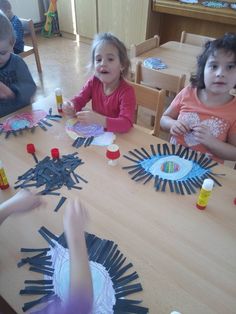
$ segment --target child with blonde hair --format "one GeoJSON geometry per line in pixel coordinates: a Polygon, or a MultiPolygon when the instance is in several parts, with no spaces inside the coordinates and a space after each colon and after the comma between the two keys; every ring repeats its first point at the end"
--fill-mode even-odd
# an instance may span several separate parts
{"type": "Polygon", "coordinates": [[[10,21],[13,27],[15,34],[16,40],[14,45],[14,49],[13,49],[15,54],[19,54],[19,53],[23,52],[24,48],[24,33],[23,26],[19,18],[12,12],[12,8],[11,3],[7,0],[0,0],[0,8],[8,18],[10,21]]]}
{"type": "Polygon", "coordinates": [[[82,89],[80,93],[71,100],[71,103],[66,102],[63,106],[63,110],[67,115],[72,116],[76,115],[79,122],[87,124],[98,124],[103,126],[107,131],[125,133],[132,127],[133,123],[135,108],[136,104],[134,90],[124,79],[128,74],[130,63],[125,46],[120,40],[110,33],[100,33],[94,39],[92,47],[92,56],[91,65],[94,70],[94,75],[90,78],[82,89]],[[91,99],[92,101],[92,110],[88,111],[81,111],[82,109],[91,99]]]}
{"type": "Polygon", "coordinates": [[[35,92],[36,86],[29,71],[27,66],[21,57],[12,53],[15,41],[15,37],[13,29],[11,24],[9,20],[4,13],[0,9],[0,118],[19,109],[25,106],[30,104],[31,98],[35,92]]]}
{"type": "Polygon", "coordinates": [[[223,37],[206,43],[203,52],[198,58],[198,66],[197,73],[190,78],[191,84],[183,89],[176,97],[164,113],[161,119],[161,128],[171,133],[171,143],[184,145],[201,152],[206,153],[212,158],[218,161],[229,160],[236,161],[236,82],[236,33],[227,33],[223,37]]]}

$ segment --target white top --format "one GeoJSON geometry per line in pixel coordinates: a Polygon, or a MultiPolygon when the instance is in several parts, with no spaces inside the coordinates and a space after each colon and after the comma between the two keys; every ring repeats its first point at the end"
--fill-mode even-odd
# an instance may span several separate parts
{"type": "Polygon", "coordinates": [[[205,179],[203,183],[202,188],[205,190],[210,191],[212,190],[214,185],[214,181],[211,179],[205,179]]]}

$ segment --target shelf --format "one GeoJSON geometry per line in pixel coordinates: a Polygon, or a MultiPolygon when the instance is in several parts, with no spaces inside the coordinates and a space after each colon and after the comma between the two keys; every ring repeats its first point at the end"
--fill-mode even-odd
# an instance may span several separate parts
{"type": "Polygon", "coordinates": [[[159,13],[163,13],[182,16],[198,19],[215,22],[223,24],[236,25],[236,11],[230,8],[211,8],[205,7],[200,4],[190,4],[182,3],[178,1],[174,0],[158,0],[158,2],[153,3],[153,11],[159,13]]]}

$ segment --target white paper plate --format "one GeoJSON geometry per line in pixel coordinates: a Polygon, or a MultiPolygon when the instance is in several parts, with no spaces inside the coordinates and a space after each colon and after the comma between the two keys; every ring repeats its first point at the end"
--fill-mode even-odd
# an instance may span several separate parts
{"type": "Polygon", "coordinates": [[[231,8],[236,10],[236,3],[233,3],[231,4],[230,5],[231,8]]]}
{"type": "Polygon", "coordinates": [[[183,3],[194,4],[198,3],[198,0],[178,0],[183,3]]]}

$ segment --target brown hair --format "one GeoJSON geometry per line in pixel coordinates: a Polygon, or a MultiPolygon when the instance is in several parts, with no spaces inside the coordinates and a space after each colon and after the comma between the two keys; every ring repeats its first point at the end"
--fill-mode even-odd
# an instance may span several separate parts
{"type": "Polygon", "coordinates": [[[120,62],[123,68],[121,75],[125,77],[128,75],[130,66],[130,62],[125,45],[116,37],[111,33],[100,33],[95,36],[92,46],[92,56],[91,65],[92,69],[94,67],[95,59],[95,51],[98,46],[102,43],[108,43],[116,47],[118,51],[119,55],[120,62]]]}
{"type": "Polygon", "coordinates": [[[5,40],[9,40],[10,44],[13,46],[14,46],[15,40],[15,35],[11,23],[5,14],[0,9],[0,41],[5,40]]]}
{"type": "Polygon", "coordinates": [[[221,50],[222,50],[226,53],[232,53],[234,56],[234,60],[236,64],[236,33],[225,33],[223,36],[215,40],[211,41],[207,41],[204,46],[203,52],[197,58],[197,70],[195,74],[192,74],[190,80],[192,87],[198,87],[196,88],[201,89],[205,88],[204,77],[204,71],[206,63],[209,57],[214,55],[216,51],[221,50]]]}

